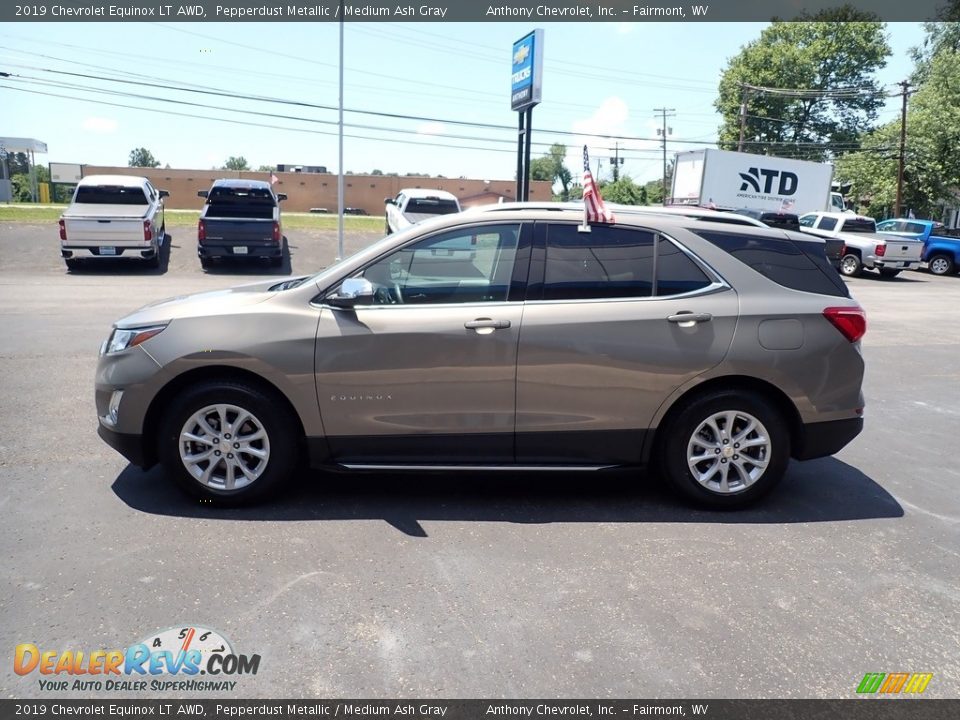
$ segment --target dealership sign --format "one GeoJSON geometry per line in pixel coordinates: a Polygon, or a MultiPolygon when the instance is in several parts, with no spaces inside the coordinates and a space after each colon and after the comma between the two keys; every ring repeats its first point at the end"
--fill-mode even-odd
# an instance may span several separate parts
{"type": "Polygon", "coordinates": [[[511,96],[511,110],[520,111],[533,107],[541,101],[543,29],[536,29],[514,43],[512,53],[511,96]]]}

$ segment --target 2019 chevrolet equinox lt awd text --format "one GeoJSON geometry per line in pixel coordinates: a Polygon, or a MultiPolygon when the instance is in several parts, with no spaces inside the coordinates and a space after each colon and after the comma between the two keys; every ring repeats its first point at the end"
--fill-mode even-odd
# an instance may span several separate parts
{"type": "Polygon", "coordinates": [[[260,499],[279,487],[301,462],[343,469],[431,470],[560,468],[589,471],[622,466],[651,466],[692,499],[719,507],[741,507],[769,491],[785,473],[790,457],[802,460],[837,453],[862,430],[864,313],[824,256],[822,240],[780,230],[728,225],[697,218],[623,213],[617,223],[581,228],[582,212],[519,205],[443,216],[388,237],[317,275],[280,282],[276,280],[157,302],[118,321],[102,348],[95,382],[100,435],[134,464],[147,468],[158,462],[188,492],[226,505],[260,499]]]}

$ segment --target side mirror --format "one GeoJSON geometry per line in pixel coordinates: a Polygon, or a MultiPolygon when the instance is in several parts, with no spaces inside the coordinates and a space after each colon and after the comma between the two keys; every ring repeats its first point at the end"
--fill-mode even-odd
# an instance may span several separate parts
{"type": "Polygon", "coordinates": [[[161,189],[157,191],[160,199],[169,197],[170,193],[166,190],[161,189]]]}
{"type": "Polygon", "coordinates": [[[395,205],[395,201],[394,198],[388,197],[384,199],[384,203],[387,204],[395,205]]]}
{"type": "Polygon", "coordinates": [[[327,298],[327,303],[333,307],[344,308],[351,308],[357,305],[371,304],[374,296],[374,289],[371,282],[365,278],[347,278],[338,289],[336,295],[327,298]]]}
{"type": "Polygon", "coordinates": [[[199,197],[206,198],[208,197],[208,191],[206,190],[202,190],[197,192],[197,196],[199,197]]]}
{"type": "Polygon", "coordinates": [[[277,196],[277,200],[279,201],[283,201],[287,199],[287,194],[283,193],[278,193],[277,196]]]}

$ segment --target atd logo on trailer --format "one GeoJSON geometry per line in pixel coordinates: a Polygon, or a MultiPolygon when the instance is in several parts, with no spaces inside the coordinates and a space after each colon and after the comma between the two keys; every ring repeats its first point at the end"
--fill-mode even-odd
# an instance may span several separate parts
{"type": "Polygon", "coordinates": [[[920,694],[924,692],[933,677],[933,673],[910,673],[900,672],[898,673],[866,673],[856,690],[858,694],[920,694]]]}
{"type": "Polygon", "coordinates": [[[798,183],[798,177],[795,173],[770,169],[751,167],[747,173],[738,173],[743,182],[740,188],[741,192],[751,189],[756,193],[770,194],[775,192],[779,196],[796,194],[798,183]],[[774,190],[774,180],[778,180],[777,190],[774,190]]]}

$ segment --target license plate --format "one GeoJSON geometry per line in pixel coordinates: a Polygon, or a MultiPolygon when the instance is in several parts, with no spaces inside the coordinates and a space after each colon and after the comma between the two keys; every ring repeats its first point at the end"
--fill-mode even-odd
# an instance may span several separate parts
{"type": "Polygon", "coordinates": [[[113,256],[117,254],[116,247],[110,246],[99,246],[99,254],[102,256],[106,255],[109,256],[113,256]]]}
{"type": "Polygon", "coordinates": [[[248,253],[248,248],[245,246],[235,246],[232,248],[233,254],[240,255],[244,255],[248,253]]]}

